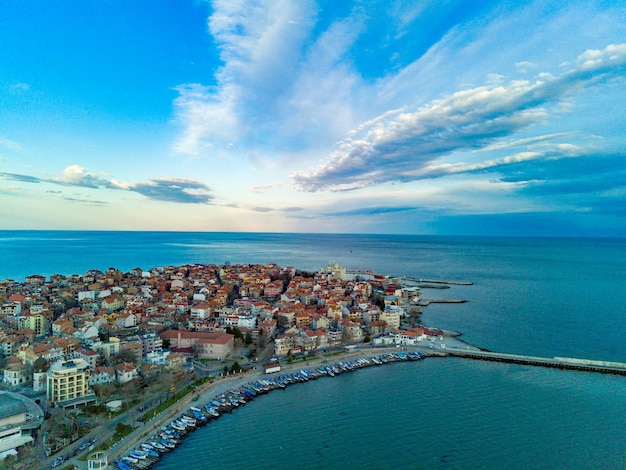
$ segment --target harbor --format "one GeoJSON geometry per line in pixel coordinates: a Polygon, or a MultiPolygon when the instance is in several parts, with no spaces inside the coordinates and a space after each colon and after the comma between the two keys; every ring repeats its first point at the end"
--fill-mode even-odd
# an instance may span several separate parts
{"type": "Polygon", "coordinates": [[[419,361],[428,356],[443,356],[440,352],[435,351],[422,353],[415,351],[401,351],[397,352],[383,352],[366,356],[348,358],[332,363],[322,363],[316,366],[307,366],[273,374],[266,374],[255,380],[248,377],[247,382],[243,377],[233,378],[230,382],[222,383],[220,389],[213,390],[213,394],[210,398],[208,392],[204,393],[202,398],[197,397],[183,401],[182,405],[183,411],[177,406],[177,412],[158,423],[150,424],[151,429],[134,438],[130,438],[126,446],[115,451],[109,455],[109,468],[124,470],[141,470],[149,468],[158,463],[161,456],[176,449],[188,435],[200,427],[207,425],[224,415],[233,412],[259,396],[277,390],[281,390],[293,385],[327,377],[333,377],[367,367],[373,367],[394,363],[419,361]]]}

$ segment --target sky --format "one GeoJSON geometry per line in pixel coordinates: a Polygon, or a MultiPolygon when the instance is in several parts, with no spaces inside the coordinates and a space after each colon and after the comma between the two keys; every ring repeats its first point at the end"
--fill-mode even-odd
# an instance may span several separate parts
{"type": "Polygon", "coordinates": [[[368,233],[458,235],[626,237],[626,1],[351,1],[267,0],[163,1],[68,0],[61,2],[0,0],[0,229],[69,230],[127,230],[368,233]]]}

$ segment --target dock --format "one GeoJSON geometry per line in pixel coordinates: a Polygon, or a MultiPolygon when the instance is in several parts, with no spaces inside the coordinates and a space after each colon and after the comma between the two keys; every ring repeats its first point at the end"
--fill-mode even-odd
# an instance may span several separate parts
{"type": "Polygon", "coordinates": [[[468,302],[466,300],[462,299],[423,299],[419,300],[418,305],[423,306],[427,306],[432,303],[452,303],[456,304],[468,302]]]}
{"type": "Polygon", "coordinates": [[[419,279],[420,284],[421,283],[443,284],[456,285],[467,285],[465,286],[473,285],[473,283],[469,281],[449,280],[438,280],[422,279],[423,278],[419,279]]]}
{"type": "Polygon", "coordinates": [[[557,357],[549,358],[510,354],[478,350],[465,350],[454,348],[445,348],[446,355],[473,359],[500,362],[563,369],[610,374],[626,375],[626,363],[602,361],[562,357],[557,357]]]}

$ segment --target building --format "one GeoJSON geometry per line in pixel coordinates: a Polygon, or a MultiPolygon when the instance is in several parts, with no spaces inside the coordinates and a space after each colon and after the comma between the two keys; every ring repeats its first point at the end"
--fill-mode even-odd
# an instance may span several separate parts
{"type": "Polygon", "coordinates": [[[30,383],[32,375],[28,366],[24,365],[20,359],[14,358],[12,359],[8,360],[3,372],[4,379],[3,380],[7,386],[16,387],[30,383]]]}
{"type": "Polygon", "coordinates": [[[19,317],[18,324],[19,329],[31,329],[35,331],[35,336],[39,337],[44,336],[48,334],[50,330],[50,325],[47,318],[41,313],[36,313],[32,314],[27,314],[23,316],[19,317]]]}
{"type": "Polygon", "coordinates": [[[169,330],[162,332],[159,336],[164,340],[168,340],[172,349],[191,348],[195,351],[199,358],[218,358],[222,359],[231,354],[234,348],[234,335],[225,333],[202,332],[183,330],[169,330]]]}
{"type": "Polygon", "coordinates": [[[154,332],[150,332],[142,334],[137,335],[142,344],[143,353],[146,354],[162,350],[162,339],[154,332]]]}
{"type": "Polygon", "coordinates": [[[116,378],[118,383],[122,385],[134,379],[138,374],[137,368],[134,364],[130,363],[121,363],[114,366],[116,378]]]}
{"type": "Polygon", "coordinates": [[[26,423],[28,409],[26,405],[19,399],[6,392],[0,392],[0,459],[15,453],[17,448],[33,441],[33,438],[27,433],[23,431],[23,427],[26,423]]]}
{"type": "Polygon", "coordinates": [[[107,359],[120,353],[120,340],[115,337],[110,337],[108,342],[100,342],[92,344],[92,349],[107,359]]]}
{"type": "Polygon", "coordinates": [[[47,400],[51,405],[66,408],[74,408],[89,403],[96,403],[96,398],[94,393],[89,386],[90,368],[89,363],[82,358],[77,357],[69,360],[60,360],[53,363],[50,367],[47,373],[47,400]]]}
{"type": "Polygon", "coordinates": [[[75,354],[82,358],[88,363],[91,370],[94,371],[98,363],[100,357],[98,353],[90,349],[78,346],[75,351],[75,354]]]}

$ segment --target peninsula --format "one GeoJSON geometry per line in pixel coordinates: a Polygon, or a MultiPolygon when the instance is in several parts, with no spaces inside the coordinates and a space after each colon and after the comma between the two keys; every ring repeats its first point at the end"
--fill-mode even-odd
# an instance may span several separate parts
{"type": "MultiPolygon", "coordinates": [[[[626,374],[626,365],[565,358],[546,359],[489,352],[462,342],[459,334],[423,325],[419,319],[423,306],[446,299],[422,299],[420,287],[398,278],[362,270],[349,271],[333,263],[316,272],[305,272],[271,263],[266,265],[183,265],[121,271],[111,267],[105,273],[94,269],[82,275],[27,276],[24,282],[0,281],[0,347],[3,353],[3,388],[32,399],[33,412],[0,397],[0,407],[10,415],[13,440],[0,438],[0,452],[13,469],[47,468],[55,466],[102,468],[112,463],[123,470],[145,467],[176,445],[184,434],[270,390],[375,365],[418,360],[428,356],[453,356],[571,369],[626,374]]],[[[468,287],[470,282],[450,281],[468,287]]]]}

